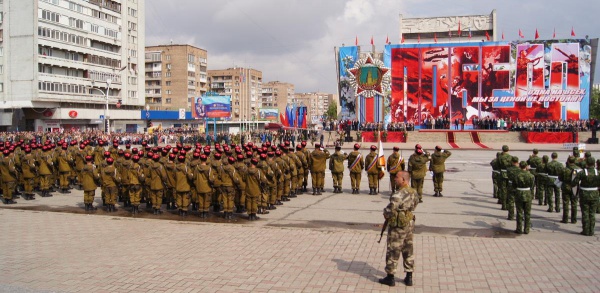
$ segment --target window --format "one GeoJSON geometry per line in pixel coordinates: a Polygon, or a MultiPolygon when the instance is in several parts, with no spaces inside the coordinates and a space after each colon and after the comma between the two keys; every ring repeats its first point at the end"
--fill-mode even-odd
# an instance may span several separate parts
{"type": "Polygon", "coordinates": [[[130,7],[128,7],[128,14],[133,17],[137,17],[137,10],[134,9],[130,7]]]}
{"type": "Polygon", "coordinates": [[[166,104],[171,104],[171,98],[166,98],[166,104]]]}
{"type": "Polygon", "coordinates": [[[91,24],[90,31],[96,33],[100,32],[99,31],[99,26],[94,24],[91,24]]]}
{"type": "Polygon", "coordinates": [[[132,22],[128,21],[128,29],[131,31],[137,31],[137,23],[132,22]]]}
{"type": "Polygon", "coordinates": [[[128,79],[128,83],[132,85],[137,85],[137,77],[130,76],[128,79]]]}
{"type": "Polygon", "coordinates": [[[59,5],[59,0],[41,0],[44,2],[56,5],[59,5]]]}
{"type": "Polygon", "coordinates": [[[83,13],[83,6],[82,6],[78,4],[72,3],[74,2],[69,2],[69,9],[73,11],[80,12],[78,13],[83,13]]]}
{"type": "Polygon", "coordinates": [[[137,96],[137,91],[128,91],[128,94],[129,98],[136,98],[137,96]]]}
{"type": "Polygon", "coordinates": [[[42,10],[42,19],[48,20],[54,22],[60,22],[60,14],[46,10],[42,10]]]}
{"type": "Polygon", "coordinates": [[[171,81],[166,81],[166,86],[171,86],[171,81]]]}
{"type": "Polygon", "coordinates": [[[171,60],[171,55],[166,55],[166,60],[169,61],[171,60]]]}
{"type": "Polygon", "coordinates": [[[0,74],[3,74],[3,65],[0,65],[0,74]]]}
{"type": "Polygon", "coordinates": [[[166,90],[166,92],[165,90],[166,94],[170,94],[173,92],[170,90],[166,90]]]}
{"type": "Polygon", "coordinates": [[[192,54],[188,54],[188,63],[194,63],[195,56],[192,54]]]}
{"type": "Polygon", "coordinates": [[[129,52],[129,56],[132,57],[137,57],[137,50],[130,49],[129,52]]]}
{"type": "Polygon", "coordinates": [[[83,29],[83,24],[84,24],[83,20],[81,20],[74,18],[70,17],[69,20],[69,24],[71,27],[75,27],[79,29],[83,29]]]}
{"type": "Polygon", "coordinates": [[[104,33],[105,35],[113,38],[117,38],[118,37],[118,33],[117,31],[105,28],[104,33]]]}
{"type": "Polygon", "coordinates": [[[166,68],[169,70],[171,70],[172,66],[170,63],[168,64],[166,64],[166,68]]]}
{"type": "Polygon", "coordinates": [[[165,77],[171,77],[171,72],[166,72],[165,77]]]}

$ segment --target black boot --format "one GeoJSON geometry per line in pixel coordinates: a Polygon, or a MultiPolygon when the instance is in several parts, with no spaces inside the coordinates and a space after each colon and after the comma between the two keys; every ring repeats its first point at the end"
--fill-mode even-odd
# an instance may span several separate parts
{"type": "Polygon", "coordinates": [[[112,211],[115,212],[119,210],[115,207],[115,205],[114,204],[110,206],[112,206],[112,211]]]}
{"type": "Polygon", "coordinates": [[[276,206],[272,204],[269,204],[268,207],[269,210],[275,210],[276,208],[276,206]]]}
{"type": "Polygon", "coordinates": [[[438,192],[438,197],[442,197],[444,196],[440,193],[442,192],[438,192]]]}
{"type": "Polygon", "coordinates": [[[370,190],[369,195],[373,195],[373,188],[370,188],[370,190]]]}
{"type": "Polygon", "coordinates": [[[408,286],[413,286],[412,272],[407,272],[405,277],[404,279],[404,283],[408,286]]]}
{"type": "Polygon", "coordinates": [[[289,195],[289,198],[296,198],[297,196],[295,193],[295,191],[291,191],[289,195]]]}
{"type": "Polygon", "coordinates": [[[394,275],[390,274],[387,274],[387,276],[385,278],[379,279],[379,283],[390,286],[391,287],[395,286],[395,282],[394,275]]]}
{"type": "Polygon", "coordinates": [[[317,195],[322,195],[322,194],[321,191],[322,193],[322,188],[317,188],[317,195]]]}
{"type": "Polygon", "coordinates": [[[313,192],[312,195],[317,195],[316,192],[316,188],[313,188],[313,192]]]}
{"type": "Polygon", "coordinates": [[[89,203],[88,206],[88,210],[91,211],[96,211],[97,209],[97,208],[93,206],[93,203],[89,203]]]}
{"type": "Polygon", "coordinates": [[[85,211],[89,211],[89,204],[87,203],[84,204],[85,210],[85,211]]]}
{"type": "Polygon", "coordinates": [[[287,196],[283,196],[282,199],[282,201],[290,201],[290,200],[287,196]]]}

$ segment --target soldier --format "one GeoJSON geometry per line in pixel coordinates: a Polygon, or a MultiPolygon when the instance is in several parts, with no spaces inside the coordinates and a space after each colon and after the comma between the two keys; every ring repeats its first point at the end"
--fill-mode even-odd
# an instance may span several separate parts
{"type": "MultiPolygon", "coordinates": [[[[284,179],[284,172],[287,171],[281,167],[274,158],[275,156],[275,152],[270,150],[267,154],[267,164],[274,173],[274,175],[271,186],[269,184],[268,195],[268,202],[267,209],[272,210],[276,209],[275,205],[277,204],[278,196],[278,190],[280,185],[284,184],[285,180],[284,179]]],[[[283,193],[283,189],[282,188],[282,196],[288,196],[283,193]]]]}
{"type": "Polygon", "coordinates": [[[513,156],[509,154],[509,147],[506,145],[502,145],[502,152],[498,158],[500,167],[501,174],[499,182],[498,195],[502,205],[501,210],[507,210],[507,199],[508,183],[508,179],[507,168],[512,165],[511,161],[513,156]]]}
{"type": "Polygon", "coordinates": [[[360,146],[358,143],[354,145],[354,150],[349,154],[347,159],[348,161],[348,168],[350,171],[351,184],[352,190],[352,194],[359,194],[360,186],[362,171],[364,167],[364,160],[361,153],[359,151],[360,146]]]}
{"type": "Polygon", "coordinates": [[[334,154],[331,155],[329,162],[329,168],[332,174],[333,181],[334,193],[342,193],[342,184],[344,169],[344,161],[349,157],[345,153],[341,152],[341,146],[336,145],[334,154]]]}
{"type": "Polygon", "coordinates": [[[208,218],[208,211],[210,207],[213,191],[211,185],[216,179],[216,173],[207,163],[208,158],[204,153],[200,157],[200,163],[194,170],[194,185],[196,189],[198,196],[198,201],[199,205],[198,209],[200,218],[208,218]]]}
{"type": "Polygon", "coordinates": [[[175,154],[172,153],[165,157],[169,159],[163,161],[163,166],[167,176],[165,183],[166,183],[165,189],[163,197],[165,198],[167,206],[167,210],[172,210],[177,209],[175,201],[175,189],[177,184],[175,175],[176,173],[175,154]]]}
{"type": "MultiPolygon", "coordinates": [[[[533,175],[535,180],[536,178],[537,180],[537,168],[542,165],[542,160],[538,155],[539,150],[536,148],[534,149],[533,150],[533,154],[528,158],[527,162],[529,166],[529,172],[533,175]]],[[[532,194],[534,194],[536,199],[540,200],[539,199],[538,197],[539,189],[537,189],[537,182],[536,184],[534,179],[534,187],[533,189],[532,187],[532,194]],[[534,190],[535,187],[536,190],[534,190]]]]}
{"type": "Polygon", "coordinates": [[[387,274],[386,278],[379,279],[379,283],[391,286],[395,286],[395,275],[399,258],[402,254],[403,261],[403,265],[406,275],[403,282],[408,286],[413,286],[412,274],[414,269],[413,243],[413,239],[415,224],[415,218],[413,213],[418,204],[418,193],[408,185],[409,177],[409,173],[405,171],[399,171],[396,176],[396,183],[400,188],[398,194],[393,194],[390,198],[390,202],[384,210],[385,223],[388,227],[386,261],[385,271],[387,274]]]}
{"type": "Polygon", "coordinates": [[[190,203],[190,192],[191,188],[190,183],[194,176],[193,171],[187,167],[185,156],[180,154],[177,158],[178,162],[175,168],[175,181],[176,203],[179,210],[179,215],[184,217],[187,216],[188,207],[190,203]]]}
{"type": "Polygon", "coordinates": [[[261,169],[257,168],[258,160],[254,159],[251,159],[251,164],[248,169],[246,187],[246,205],[247,211],[249,215],[249,220],[256,220],[260,219],[255,215],[258,211],[257,198],[261,196],[262,192],[262,186],[263,186],[269,183],[266,177],[262,172],[261,169]]]}
{"type": "Polygon", "coordinates": [[[97,186],[96,182],[100,179],[100,175],[99,171],[93,163],[93,157],[89,155],[84,158],[86,163],[83,167],[81,171],[81,179],[80,183],[84,192],[84,199],[85,211],[94,211],[98,209],[93,206],[94,199],[97,186]]]}
{"type": "Polygon", "coordinates": [[[577,208],[578,200],[576,196],[577,192],[573,192],[573,186],[571,184],[572,179],[574,178],[576,174],[582,170],[579,166],[576,165],[576,158],[572,156],[569,156],[566,168],[563,168],[559,176],[559,180],[562,182],[561,186],[563,206],[563,212],[562,223],[568,223],[569,215],[569,209],[571,212],[571,223],[576,223],[577,212],[577,208]]]}
{"type": "Polygon", "coordinates": [[[307,192],[308,176],[310,168],[309,163],[309,156],[310,152],[306,149],[307,143],[306,141],[302,141],[301,143],[302,149],[302,153],[303,153],[307,163],[306,166],[305,168],[304,166],[303,183],[303,192],[307,192]]]}
{"type": "Polygon", "coordinates": [[[82,187],[82,180],[81,173],[84,166],[86,164],[85,160],[85,156],[87,156],[86,152],[85,151],[86,146],[83,142],[79,146],[79,151],[75,148],[72,150],[71,155],[73,157],[74,161],[74,170],[76,177],[76,182],[73,182],[73,185],[77,184],[80,190],[82,187]]]}
{"type": "MultiPolygon", "coordinates": [[[[499,181],[501,176],[499,157],[501,153],[497,152],[495,157],[490,163],[491,168],[492,166],[492,171],[493,191],[493,198],[498,198],[499,181]]],[[[499,204],[502,203],[500,199],[498,201],[499,204]]]]}
{"type": "Polygon", "coordinates": [[[291,176],[290,181],[290,191],[288,196],[291,198],[297,198],[296,191],[298,187],[298,182],[297,178],[299,173],[299,171],[302,167],[301,165],[302,163],[298,157],[294,152],[294,148],[292,147],[288,147],[286,153],[286,157],[287,155],[290,159],[289,167],[291,176]]]}
{"type": "Polygon", "coordinates": [[[50,197],[53,195],[50,193],[53,165],[54,163],[52,157],[50,148],[46,146],[43,146],[42,149],[43,152],[38,159],[37,163],[39,167],[38,171],[40,176],[40,188],[42,197],[50,197]]]}
{"type": "Polygon", "coordinates": [[[124,204],[124,207],[128,207],[131,206],[131,199],[129,194],[131,181],[129,176],[131,175],[130,171],[133,167],[133,163],[131,160],[131,153],[127,153],[123,152],[123,155],[119,155],[119,166],[117,169],[119,172],[121,180],[119,187],[119,191],[121,196],[121,200],[124,204]]]}
{"type": "Polygon", "coordinates": [[[62,146],[62,150],[59,153],[56,158],[56,162],[58,167],[59,177],[59,183],[62,193],[72,193],[68,190],[70,189],[69,182],[69,177],[72,171],[71,165],[73,161],[73,159],[67,150],[68,146],[65,142],[62,146]]]}
{"type": "Polygon", "coordinates": [[[220,192],[221,184],[218,171],[222,166],[222,156],[220,152],[220,146],[216,145],[215,152],[212,153],[213,159],[209,159],[210,168],[211,167],[215,173],[215,177],[211,183],[213,188],[213,192],[211,200],[214,212],[220,212],[222,208],[222,193],[220,192]]]}
{"type": "Polygon", "coordinates": [[[519,164],[519,160],[517,156],[512,156],[511,161],[511,166],[507,167],[507,176],[508,178],[506,196],[506,208],[508,211],[508,220],[514,220],[515,207],[516,185],[516,177],[520,171],[519,164]]]}
{"type": "Polygon", "coordinates": [[[399,151],[399,147],[394,146],[392,155],[388,158],[387,163],[387,170],[390,175],[390,183],[391,193],[393,194],[400,188],[396,184],[395,178],[397,173],[405,170],[405,163],[404,159],[400,156],[399,151]]]}
{"type": "Polygon", "coordinates": [[[282,157],[283,153],[281,150],[277,150],[275,153],[276,156],[275,161],[282,171],[282,174],[277,183],[277,199],[275,204],[278,205],[283,205],[282,201],[289,201],[289,200],[288,196],[284,195],[285,173],[289,171],[289,167],[282,157]]]}
{"type": "Polygon", "coordinates": [[[121,180],[120,176],[114,166],[114,160],[112,157],[106,158],[107,166],[102,169],[101,173],[102,183],[102,187],[105,192],[105,203],[108,212],[113,212],[118,210],[115,207],[118,191],[118,185],[121,180]]]}
{"type": "Polygon", "coordinates": [[[298,158],[300,162],[300,164],[296,166],[297,168],[297,187],[296,194],[300,194],[301,192],[305,191],[304,188],[306,186],[306,182],[304,182],[304,177],[305,171],[308,171],[308,165],[307,158],[305,154],[302,150],[303,150],[303,148],[301,144],[297,144],[299,145],[296,145],[296,151],[295,153],[298,158]]]}
{"type": "Polygon", "coordinates": [[[439,145],[435,147],[435,150],[431,157],[429,168],[433,173],[434,192],[434,197],[443,197],[442,193],[445,168],[445,160],[451,156],[451,152],[443,149],[439,145]]]}
{"type": "Polygon", "coordinates": [[[240,185],[241,179],[234,165],[237,160],[230,156],[220,169],[219,176],[221,180],[221,189],[223,198],[224,210],[224,219],[233,219],[233,210],[234,206],[235,190],[234,186],[240,185]]]}
{"type": "Polygon", "coordinates": [[[597,170],[594,167],[595,160],[592,156],[586,160],[586,168],[579,172],[572,181],[573,186],[579,185],[579,188],[581,192],[580,198],[580,202],[582,213],[582,222],[583,228],[582,235],[593,236],[595,227],[595,213],[599,198],[598,187],[600,184],[600,177],[597,170]]]}
{"type": "Polygon", "coordinates": [[[415,149],[415,153],[409,157],[408,167],[408,171],[411,176],[411,187],[415,189],[419,195],[419,202],[422,202],[422,196],[423,182],[427,171],[426,164],[430,161],[429,153],[424,153],[420,145],[416,145],[415,149]]]}
{"type": "MultiPolygon", "coordinates": [[[[140,163],[140,156],[137,154],[133,154],[131,167],[127,169],[128,173],[129,187],[128,191],[130,203],[132,207],[132,212],[134,215],[139,213],[139,208],[141,197],[142,189],[141,184],[145,179],[145,174],[143,169],[140,163]]],[[[129,155],[127,152],[125,156],[129,155]]]]}
{"type": "Polygon", "coordinates": [[[548,212],[553,212],[553,202],[552,195],[554,192],[554,203],[556,204],[555,209],[556,213],[560,212],[560,199],[561,199],[559,187],[557,185],[558,177],[562,171],[562,165],[557,160],[558,156],[556,152],[553,152],[551,156],[552,160],[551,162],[547,163],[546,168],[548,175],[546,190],[547,190],[546,195],[548,202],[549,207],[548,212]]]}
{"type": "Polygon", "coordinates": [[[248,168],[244,162],[244,156],[241,154],[237,154],[237,161],[234,166],[236,169],[240,177],[240,184],[236,185],[236,193],[235,200],[234,204],[236,205],[236,213],[244,213],[246,210],[245,203],[246,205],[246,194],[245,194],[247,175],[248,168]]]}
{"type": "Polygon", "coordinates": [[[314,151],[310,153],[308,161],[309,166],[312,178],[313,191],[313,195],[321,195],[323,191],[324,184],[324,180],[326,164],[327,159],[329,159],[330,155],[326,149],[321,148],[321,145],[317,143],[314,151]]]}
{"type": "Polygon", "coordinates": [[[21,161],[21,169],[22,175],[24,182],[24,199],[31,200],[35,199],[33,191],[34,186],[34,178],[37,177],[37,172],[36,161],[34,157],[30,148],[25,148],[25,155],[21,161]]]}
{"type": "Polygon", "coordinates": [[[517,215],[517,226],[515,233],[519,234],[523,233],[528,235],[531,225],[530,217],[531,211],[531,203],[533,198],[531,189],[534,184],[534,175],[527,171],[528,162],[522,161],[519,164],[520,170],[514,178],[514,184],[516,187],[516,194],[515,198],[517,215]]]}
{"type": "MultiPolygon", "coordinates": [[[[267,154],[261,152],[260,156],[260,160],[257,166],[257,168],[261,169],[262,173],[266,176],[268,183],[261,188],[262,193],[259,199],[258,214],[269,214],[268,208],[269,206],[268,202],[269,198],[269,194],[275,186],[276,174],[271,168],[267,162],[266,163],[267,158],[267,154]]],[[[284,193],[285,195],[285,188],[284,193]]]]}
{"type": "Polygon", "coordinates": [[[154,210],[153,214],[157,215],[162,213],[161,208],[163,195],[166,183],[164,183],[167,179],[167,175],[163,166],[159,161],[161,157],[157,154],[154,154],[152,158],[153,162],[150,166],[150,176],[148,177],[150,180],[149,191],[152,204],[154,210]]]}
{"type": "Polygon", "coordinates": [[[369,195],[374,195],[379,194],[377,190],[379,181],[379,173],[381,166],[378,159],[377,148],[374,144],[370,148],[370,153],[366,156],[365,161],[365,170],[367,173],[370,191],[369,195]]]}
{"type": "Polygon", "coordinates": [[[17,202],[13,200],[13,193],[15,189],[17,180],[17,175],[15,159],[14,158],[13,151],[6,149],[3,152],[4,157],[0,159],[0,172],[2,183],[2,188],[4,204],[14,204],[17,202]]]}
{"type": "Polygon", "coordinates": [[[545,156],[542,156],[542,163],[537,167],[536,172],[537,170],[536,184],[539,184],[539,188],[536,190],[540,191],[540,195],[538,197],[538,204],[541,205],[547,205],[548,203],[547,204],[548,197],[546,191],[546,185],[548,184],[547,163],[549,162],[549,158],[547,155],[543,155],[545,156]]]}
{"type": "MultiPolygon", "coordinates": [[[[198,195],[196,189],[193,185],[193,180],[190,192],[190,201],[192,205],[192,211],[198,211],[198,195]]],[[[198,152],[194,152],[190,161],[189,167],[192,171],[193,172],[200,163],[200,155],[202,155],[198,152]]],[[[192,152],[188,152],[189,155],[192,152]]]]}

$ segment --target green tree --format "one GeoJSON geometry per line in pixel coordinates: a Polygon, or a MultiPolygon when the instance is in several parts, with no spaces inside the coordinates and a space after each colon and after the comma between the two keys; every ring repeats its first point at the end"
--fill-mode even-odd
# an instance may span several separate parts
{"type": "Polygon", "coordinates": [[[337,106],[334,102],[333,104],[330,104],[325,114],[326,115],[328,119],[332,119],[337,120],[337,106]]]}
{"type": "Polygon", "coordinates": [[[599,119],[600,117],[600,92],[597,88],[593,88],[592,91],[590,98],[590,118],[594,118],[599,119]]]}

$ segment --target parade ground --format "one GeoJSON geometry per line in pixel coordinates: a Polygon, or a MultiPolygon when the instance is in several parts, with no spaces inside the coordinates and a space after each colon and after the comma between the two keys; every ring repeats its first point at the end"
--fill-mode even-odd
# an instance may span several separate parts
{"type": "MultiPolygon", "coordinates": [[[[384,277],[386,237],[378,243],[383,220],[382,211],[390,199],[388,174],[380,181],[380,195],[369,195],[366,174],[362,177],[361,194],[351,194],[350,179],[346,169],[342,194],[333,193],[331,177],[327,172],[324,195],[302,194],[255,221],[249,222],[246,215],[235,214],[234,220],[224,220],[214,212],[209,219],[199,219],[194,212],[183,219],[174,211],[155,216],[145,211],[134,217],[123,207],[113,214],[100,210],[86,214],[83,208],[83,192],[75,189],[69,194],[54,193],[53,197],[27,201],[17,198],[18,204],[0,206],[0,292],[600,292],[600,242],[597,236],[589,237],[580,235],[581,227],[580,212],[577,224],[561,224],[562,213],[547,212],[547,206],[532,205],[532,229],[528,235],[515,234],[516,222],[507,220],[507,215],[493,197],[490,162],[500,147],[494,145],[492,150],[454,150],[446,163],[443,197],[433,197],[433,184],[429,175],[425,183],[423,202],[416,208],[415,262],[414,287],[406,287],[401,281],[404,276],[401,265],[396,276],[396,287],[381,285],[377,280],[384,277]]],[[[511,144],[512,154],[525,161],[534,147],[538,147],[541,155],[550,155],[551,151],[559,151],[559,162],[564,163],[571,151],[554,145],[511,144]]],[[[596,159],[600,154],[600,147],[588,146],[596,159]]],[[[404,145],[403,155],[407,160],[412,146],[404,145]]],[[[97,190],[96,205],[100,205],[101,201],[97,190]]],[[[431,152],[435,145],[423,145],[431,152]]],[[[386,156],[392,153],[386,144],[386,156]]],[[[361,152],[367,155],[366,143],[361,152]]]]}

